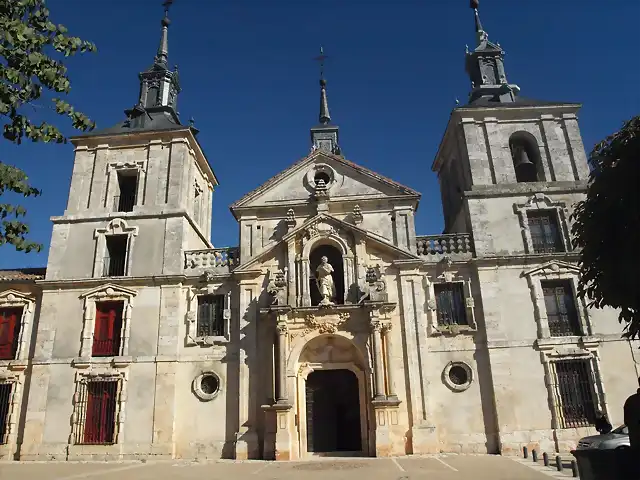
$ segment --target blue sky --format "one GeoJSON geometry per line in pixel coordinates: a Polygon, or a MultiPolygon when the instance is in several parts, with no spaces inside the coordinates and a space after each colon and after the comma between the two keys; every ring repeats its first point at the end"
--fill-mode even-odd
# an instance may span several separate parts
{"type": "MultiPolygon", "coordinates": [[[[465,103],[470,87],[464,68],[465,44],[474,45],[473,15],[468,0],[176,0],[172,8],[169,42],[169,63],[179,65],[182,88],[178,104],[183,123],[194,117],[200,141],[221,183],[213,197],[212,240],[216,246],[237,245],[237,226],[227,206],[309,152],[309,128],[316,123],[318,111],[318,67],[314,60],[321,44],[325,47],[329,102],[333,121],[341,127],[341,145],[347,158],[423,193],[416,224],[419,234],[441,233],[443,227],[437,178],[430,168],[456,98],[465,103]]],[[[484,29],[506,49],[507,80],[520,86],[523,97],[584,103],[579,118],[586,150],[640,110],[640,56],[637,51],[637,21],[640,16],[639,0],[541,0],[537,1],[481,0],[480,11],[484,29]]],[[[99,128],[114,125],[124,118],[123,110],[134,105],[138,91],[137,74],[152,63],[160,35],[161,1],[141,0],[48,0],[53,21],[66,25],[71,33],[97,43],[98,53],[68,60],[72,89],[69,100],[96,121],[99,128]]],[[[63,214],[73,165],[72,145],[41,145],[29,143],[16,147],[2,141],[1,159],[25,169],[34,185],[44,190],[43,196],[26,202],[32,239],[46,244],[41,253],[22,254],[9,246],[0,247],[0,268],[46,266],[51,229],[50,216],[63,214]]],[[[59,120],[65,134],[73,133],[63,118],[59,120]]],[[[36,110],[34,119],[47,118],[47,114],[36,110]]]]}

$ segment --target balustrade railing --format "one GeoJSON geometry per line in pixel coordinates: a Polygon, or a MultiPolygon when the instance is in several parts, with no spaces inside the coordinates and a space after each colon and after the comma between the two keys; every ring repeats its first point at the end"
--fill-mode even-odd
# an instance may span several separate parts
{"type": "Polygon", "coordinates": [[[185,266],[186,270],[200,269],[205,270],[209,269],[223,273],[232,271],[235,267],[239,265],[239,248],[235,247],[228,247],[224,248],[218,248],[203,250],[185,251],[185,266]]]}
{"type": "Polygon", "coordinates": [[[418,255],[423,256],[433,256],[454,255],[458,254],[472,256],[474,252],[473,247],[473,242],[471,234],[463,233],[459,234],[447,234],[419,236],[416,237],[418,255]]]}

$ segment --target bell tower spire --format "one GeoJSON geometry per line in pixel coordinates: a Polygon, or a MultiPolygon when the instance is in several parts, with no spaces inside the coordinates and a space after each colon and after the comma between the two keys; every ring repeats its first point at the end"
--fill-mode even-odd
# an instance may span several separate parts
{"type": "Polygon", "coordinates": [[[337,126],[331,124],[331,118],[329,110],[326,87],[327,83],[324,77],[324,62],[327,57],[324,53],[323,47],[320,47],[320,54],[316,59],[320,65],[320,97],[319,124],[311,129],[312,150],[320,149],[337,155],[341,155],[341,151],[338,142],[338,138],[339,130],[337,126]]]}
{"type": "Polygon", "coordinates": [[[169,9],[174,0],[165,0],[163,4],[164,8],[164,15],[161,21],[161,39],[152,66],[139,74],[140,86],[138,102],[134,108],[125,111],[132,127],[143,128],[151,125],[155,117],[159,116],[168,117],[172,123],[180,124],[177,111],[177,95],[181,91],[177,67],[175,66],[173,72],[168,65],[168,30],[171,22],[169,18],[169,9]]]}
{"type": "Polygon", "coordinates": [[[500,103],[513,103],[520,90],[518,86],[507,82],[506,74],[504,66],[504,52],[498,43],[489,42],[487,32],[483,29],[478,12],[479,0],[471,0],[470,5],[474,11],[477,45],[474,50],[466,52],[466,70],[471,80],[472,89],[468,103],[472,104],[480,99],[491,102],[500,103]]]}

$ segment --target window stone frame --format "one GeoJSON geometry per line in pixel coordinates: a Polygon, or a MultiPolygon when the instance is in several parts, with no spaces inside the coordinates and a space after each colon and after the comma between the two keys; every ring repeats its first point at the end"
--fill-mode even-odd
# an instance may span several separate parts
{"type": "Polygon", "coordinates": [[[12,458],[17,442],[18,436],[18,426],[23,393],[24,389],[24,375],[18,372],[7,371],[0,371],[0,382],[7,384],[12,384],[11,395],[9,401],[9,407],[6,419],[6,430],[5,434],[6,442],[0,445],[0,458],[12,458]]]}
{"type": "Polygon", "coordinates": [[[444,265],[444,271],[438,275],[431,281],[428,275],[425,275],[425,285],[427,309],[427,331],[429,336],[434,336],[448,334],[452,335],[473,333],[477,331],[477,324],[475,312],[475,301],[473,295],[471,278],[467,275],[463,275],[460,271],[455,272],[451,271],[452,261],[446,256],[440,263],[444,265]],[[438,322],[438,316],[435,289],[435,284],[449,284],[452,283],[461,283],[465,305],[465,312],[467,321],[467,325],[440,325],[438,322]]]}
{"type": "Polygon", "coordinates": [[[206,285],[204,286],[194,286],[189,289],[187,307],[187,318],[186,346],[212,346],[216,344],[226,343],[230,342],[231,299],[231,291],[225,289],[219,285],[206,285]],[[205,295],[224,295],[223,321],[224,335],[220,336],[198,336],[197,320],[198,308],[198,297],[205,295]]]}
{"type": "Polygon", "coordinates": [[[442,380],[445,385],[450,389],[455,392],[461,392],[465,391],[470,388],[475,379],[473,369],[468,363],[461,361],[450,361],[443,370],[442,376],[442,380]],[[464,369],[467,375],[467,382],[461,385],[458,385],[451,381],[450,376],[450,372],[452,368],[456,367],[456,366],[464,369]]]}
{"type": "Polygon", "coordinates": [[[593,326],[584,300],[577,296],[580,269],[575,265],[559,261],[550,261],[522,273],[521,277],[526,277],[534,307],[534,315],[537,327],[538,340],[549,340],[553,343],[564,343],[571,342],[575,343],[582,338],[588,338],[593,336],[593,326]],[[551,336],[542,286],[542,281],[568,281],[571,286],[574,303],[580,327],[581,334],[577,336],[569,336],[555,337],[551,336]]]}
{"type": "Polygon", "coordinates": [[[22,308],[22,313],[20,320],[18,339],[18,344],[16,350],[15,358],[10,360],[0,360],[0,365],[10,365],[14,367],[23,364],[26,368],[26,363],[28,359],[28,340],[31,335],[31,327],[34,321],[35,308],[36,304],[35,298],[28,294],[12,289],[0,292],[0,308],[22,308]]]}
{"type": "Polygon", "coordinates": [[[73,362],[77,366],[89,364],[96,359],[92,356],[92,350],[97,310],[96,303],[101,302],[123,302],[123,316],[121,330],[121,338],[119,350],[119,355],[113,357],[114,363],[124,366],[132,362],[129,356],[129,344],[131,320],[133,305],[133,299],[138,293],[131,289],[112,284],[107,284],[88,291],[78,297],[83,300],[83,323],[80,352],[80,357],[73,362]]]}
{"type": "Polygon", "coordinates": [[[210,401],[214,399],[219,395],[223,388],[223,384],[222,380],[220,376],[216,371],[208,370],[204,371],[194,378],[192,385],[193,392],[201,401],[206,402],[210,401]],[[206,376],[213,376],[217,379],[218,387],[216,391],[210,394],[203,391],[201,387],[201,380],[206,376]]]}
{"type": "Polygon", "coordinates": [[[518,216],[526,254],[537,254],[534,250],[528,219],[527,212],[534,212],[547,211],[554,215],[557,223],[564,251],[559,253],[572,252],[569,230],[569,213],[568,208],[565,202],[554,201],[546,195],[542,193],[537,193],[532,196],[524,203],[516,203],[513,205],[514,211],[518,216]]]}
{"type": "MultiPolygon", "coordinates": [[[[136,199],[133,208],[135,212],[137,207],[142,205],[141,199],[143,199],[144,193],[144,186],[146,182],[146,160],[140,160],[142,161],[130,162],[110,162],[107,167],[107,184],[105,196],[105,203],[104,208],[110,212],[115,212],[114,206],[107,203],[113,198],[113,194],[117,180],[117,174],[121,171],[136,172],[138,179],[136,189],[136,199]]],[[[117,212],[126,214],[131,212],[117,212]]]]}
{"type": "Polygon", "coordinates": [[[135,237],[137,237],[139,230],[138,226],[132,227],[128,226],[127,222],[121,218],[115,218],[107,223],[106,228],[98,228],[94,230],[94,238],[96,241],[96,250],[94,261],[93,278],[109,278],[102,275],[104,263],[103,260],[105,256],[107,247],[106,242],[106,236],[127,235],[127,245],[125,259],[125,269],[124,276],[130,276],[132,260],[132,253],[135,237]]]}
{"type": "Polygon", "coordinates": [[[609,417],[609,412],[604,387],[597,343],[585,343],[579,347],[573,346],[538,346],[541,356],[548,396],[548,404],[551,412],[552,428],[558,430],[570,430],[574,427],[563,428],[560,420],[561,412],[561,400],[554,387],[558,383],[555,364],[561,361],[574,360],[589,360],[590,384],[595,403],[595,408],[600,410],[609,417]]]}
{"type": "Polygon", "coordinates": [[[84,393],[88,383],[91,381],[113,381],[118,382],[118,390],[114,420],[114,441],[112,444],[100,445],[89,445],[93,449],[105,450],[110,453],[118,454],[123,446],[123,436],[126,414],[127,387],[129,375],[127,371],[120,371],[109,369],[90,369],[85,371],[76,371],[75,378],[75,386],[73,398],[73,406],[71,418],[71,429],[68,441],[69,447],[69,455],[83,455],[83,450],[88,445],[81,443],[76,443],[76,439],[79,435],[81,428],[85,427],[79,423],[84,418],[83,411],[86,407],[86,402],[81,399],[88,397],[82,393],[84,393]],[[109,451],[115,448],[116,452],[109,451]]]}

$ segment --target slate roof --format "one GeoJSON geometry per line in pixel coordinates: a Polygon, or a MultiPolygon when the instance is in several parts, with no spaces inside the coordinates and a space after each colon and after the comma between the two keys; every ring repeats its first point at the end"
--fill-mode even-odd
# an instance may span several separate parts
{"type": "Polygon", "coordinates": [[[0,269],[0,282],[9,282],[32,281],[44,279],[46,272],[45,266],[40,268],[7,269],[0,269]]]}
{"type": "Polygon", "coordinates": [[[151,131],[156,132],[176,130],[184,130],[191,127],[180,124],[174,115],[167,111],[160,112],[145,112],[140,115],[147,115],[143,122],[138,122],[128,119],[114,126],[89,132],[75,136],[79,138],[86,137],[132,133],[148,132],[151,131]]]}
{"type": "Polygon", "coordinates": [[[286,176],[289,172],[310,159],[315,156],[322,155],[337,161],[355,170],[369,175],[381,181],[392,185],[405,193],[421,197],[420,193],[414,190],[409,187],[394,181],[367,168],[350,161],[341,156],[339,156],[323,151],[317,150],[312,153],[296,161],[291,165],[278,173],[256,188],[246,194],[230,206],[232,210],[240,206],[246,201],[255,195],[265,190],[286,176]]]}

